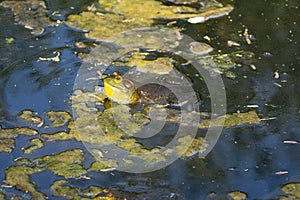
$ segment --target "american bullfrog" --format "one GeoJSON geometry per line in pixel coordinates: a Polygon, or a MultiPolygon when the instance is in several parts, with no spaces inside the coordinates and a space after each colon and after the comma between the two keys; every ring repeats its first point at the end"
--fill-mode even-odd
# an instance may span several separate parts
{"type": "Polygon", "coordinates": [[[137,83],[132,80],[125,78],[118,72],[113,72],[111,76],[104,79],[104,87],[105,93],[109,99],[121,104],[127,104],[139,102],[146,103],[152,103],[164,105],[177,105],[184,102],[179,102],[175,94],[171,90],[164,86],[159,84],[154,83],[150,83],[143,85],[139,87],[136,87],[137,83]]]}

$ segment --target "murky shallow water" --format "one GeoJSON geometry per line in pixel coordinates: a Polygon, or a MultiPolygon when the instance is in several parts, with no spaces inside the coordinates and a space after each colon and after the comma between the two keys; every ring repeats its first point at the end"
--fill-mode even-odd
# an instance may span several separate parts
{"type": "MultiPolygon", "coordinates": [[[[203,36],[208,35],[213,38],[212,45],[217,49],[221,49],[225,52],[231,52],[233,48],[226,47],[227,40],[233,40],[243,33],[245,27],[249,28],[249,33],[256,37],[252,45],[242,45],[244,49],[253,51],[257,56],[256,70],[244,68],[235,69],[240,76],[235,80],[225,79],[229,112],[244,111],[251,110],[245,106],[249,104],[258,105],[257,111],[264,118],[276,117],[276,119],[263,121],[260,125],[242,127],[226,128],[214,149],[205,159],[193,158],[175,161],[171,166],[155,172],[137,175],[119,172],[103,173],[88,173],[92,180],[71,180],[71,185],[83,188],[93,184],[109,188],[117,187],[131,191],[136,191],[142,188],[177,188],[188,199],[205,199],[212,191],[221,196],[232,191],[241,191],[248,194],[249,199],[277,199],[281,193],[280,186],[286,183],[300,181],[299,170],[300,158],[297,153],[299,149],[298,144],[284,144],[284,140],[299,141],[300,126],[299,121],[299,74],[299,29],[300,17],[298,13],[298,1],[258,1],[254,2],[237,1],[232,3],[236,9],[229,15],[233,22],[225,18],[211,20],[204,24],[195,25],[181,24],[187,28],[186,33],[195,39],[202,40],[203,36]],[[278,79],[273,78],[276,71],[280,74],[278,79]],[[275,172],[288,172],[280,175],[275,172]]],[[[1,123],[3,127],[25,126],[23,122],[16,119],[16,115],[22,110],[27,109],[34,110],[42,116],[47,110],[65,110],[71,112],[69,98],[72,91],[74,80],[81,61],[74,53],[80,51],[74,44],[75,41],[85,40],[84,33],[76,31],[64,25],[48,28],[45,33],[40,36],[32,36],[28,30],[18,25],[13,25],[13,14],[5,9],[0,9],[0,40],[1,94],[0,99],[1,123]],[[39,57],[53,57],[53,51],[61,51],[61,62],[36,62],[39,57]],[[6,38],[15,38],[11,44],[6,43],[6,38]]],[[[28,139],[22,136],[17,139],[16,146],[11,154],[1,153],[1,173],[0,180],[4,180],[4,170],[13,164],[13,160],[22,155],[21,148],[29,144],[28,139]]],[[[27,155],[29,159],[74,148],[83,148],[83,144],[73,141],[69,142],[48,143],[41,151],[27,155]]],[[[51,183],[58,177],[47,171],[32,176],[32,180],[36,182],[39,190],[54,199],[60,199],[51,196],[49,189],[51,183]]],[[[15,189],[8,189],[13,193],[20,193],[15,189]]]]}

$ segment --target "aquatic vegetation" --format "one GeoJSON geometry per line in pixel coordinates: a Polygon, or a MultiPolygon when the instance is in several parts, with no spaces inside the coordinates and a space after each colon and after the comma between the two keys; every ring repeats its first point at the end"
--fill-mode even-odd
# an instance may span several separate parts
{"type": "Polygon", "coordinates": [[[49,141],[62,140],[66,140],[73,139],[74,137],[74,135],[69,133],[70,132],[59,131],[61,132],[57,132],[52,134],[41,134],[41,137],[45,139],[45,140],[49,142],[49,141]]]}
{"type": "Polygon", "coordinates": [[[34,138],[29,141],[33,144],[25,148],[22,148],[22,150],[25,154],[29,154],[34,150],[35,150],[44,146],[44,142],[40,139],[38,138],[34,138]]]}
{"type": "Polygon", "coordinates": [[[30,192],[32,196],[32,199],[46,199],[46,195],[42,193],[37,190],[37,186],[30,182],[30,175],[31,175],[40,171],[39,169],[26,166],[11,166],[5,171],[6,175],[5,181],[8,185],[13,186],[14,186],[18,189],[25,192],[30,192]]]}
{"type": "Polygon", "coordinates": [[[260,119],[256,112],[254,111],[248,111],[250,112],[241,113],[237,113],[227,114],[226,113],[224,125],[222,122],[223,122],[222,118],[225,116],[218,117],[211,120],[204,120],[204,121],[200,123],[199,127],[202,128],[206,128],[214,126],[222,126],[227,127],[238,126],[244,124],[256,124],[260,123],[260,119]]]}
{"type": "Polygon", "coordinates": [[[1,199],[5,200],[6,198],[4,192],[0,191],[0,199],[3,200],[1,199]]]}
{"type": "Polygon", "coordinates": [[[64,185],[68,182],[65,180],[57,180],[51,185],[51,189],[53,193],[54,196],[62,196],[66,198],[67,199],[84,199],[83,197],[79,195],[80,193],[80,189],[78,188],[74,188],[67,185],[64,185]]]}
{"type": "Polygon", "coordinates": [[[72,117],[68,112],[64,111],[49,111],[48,110],[47,115],[49,119],[52,123],[53,127],[57,127],[64,126],[72,117]]]}
{"type": "Polygon", "coordinates": [[[26,158],[18,157],[20,158],[15,159],[14,162],[18,165],[31,166],[31,168],[34,164],[30,159],[26,158]]]}
{"type": "MultiPolygon", "coordinates": [[[[97,159],[98,161],[93,162],[89,168],[88,171],[95,171],[102,172],[111,171],[115,170],[118,166],[118,165],[117,161],[98,157],[97,159]]],[[[98,149],[97,151],[99,151],[98,149]]]]}
{"type": "Polygon", "coordinates": [[[14,38],[6,38],[5,41],[6,39],[6,44],[11,44],[14,40],[14,38]]]}
{"type": "Polygon", "coordinates": [[[182,156],[186,157],[190,157],[198,153],[200,153],[206,149],[208,145],[205,140],[205,139],[200,137],[196,138],[193,138],[189,135],[182,137],[177,139],[177,141],[180,143],[177,147],[176,145],[176,150],[177,152],[181,152],[183,153],[182,156]],[[191,145],[190,143],[190,140],[192,140],[192,141],[191,145]],[[189,144],[190,144],[190,146],[188,146],[189,144]]]}
{"type": "MultiPolygon", "coordinates": [[[[145,0],[147,1],[134,0],[129,2],[125,1],[120,2],[116,0],[110,1],[108,0],[100,1],[101,8],[100,8],[95,12],[83,12],[79,15],[71,15],[68,19],[67,24],[82,30],[89,30],[88,37],[95,38],[101,40],[106,39],[112,36],[128,30],[144,27],[150,27],[155,21],[155,19],[160,19],[162,18],[171,20],[181,18],[181,19],[195,17],[205,12],[212,11],[208,15],[212,15],[217,16],[218,14],[212,12],[222,6],[221,4],[204,7],[199,9],[186,6],[167,6],[156,0],[145,0]]],[[[207,14],[203,15],[207,18],[207,14]]],[[[231,5],[229,11],[232,8],[231,5]]]]}
{"type": "Polygon", "coordinates": [[[31,193],[32,199],[47,199],[46,195],[38,191],[36,187],[30,180],[30,175],[43,171],[47,169],[52,171],[56,174],[64,177],[65,178],[77,178],[81,175],[86,173],[86,171],[82,165],[84,157],[82,150],[77,149],[73,149],[53,155],[46,156],[39,158],[34,159],[33,162],[26,158],[20,158],[16,160],[17,166],[13,166],[9,167],[6,171],[6,177],[5,181],[8,185],[13,186],[22,191],[31,193]]]}
{"type": "Polygon", "coordinates": [[[41,127],[43,124],[44,123],[42,119],[38,116],[36,115],[39,113],[36,113],[30,110],[23,110],[18,116],[23,119],[27,121],[32,125],[37,127],[41,127]]]}
{"type": "Polygon", "coordinates": [[[279,198],[282,200],[286,200],[290,199],[292,200],[296,199],[295,200],[300,198],[300,183],[294,182],[296,183],[290,183],[286,184],[281,187],[281,190],[287,194],[289,196],[285,197],[283,196],[279,198]]]}
{"type": "Polygon", "coordinates": [[[90,198],[94,198],[97,195],[101,193],[105,193],[106,192],[107,194],[108,190],[97,186],[92,185],[88,187],[87,188],[82,190],[81,193],[82,195],[90,198]]]}
{"type": "Polygon", "coordinates": [[[233,200],[247,200],[248,195],[247,194],[240,191],[232,191],[234,192],[230,192],[229,195],[233,200]]]}
{"type": "Polygon", "coordinates": [[[5,129],[0,126],[0,152],[4,152],[11,153],[15,145],[15,137],[17,137],[19,135],[28,135],[26,136],[36,135],[38,132],[35,130],[27,127],[17,128],[11,128],[5,129]]]}
{"type": "Polygon", "coordinates": [[[12,152],[13,149],[15,145],[15,140],[13,139],[5,138],[1,138],[0,141],[0,152],[5,152],[9,153],[12,152]]]}
{"type": "Polygon", "coordinates": [[[34,159],[35,164],[36,168],[40,169],[41,170],[47,169],[52,171],[56,174],[62,176],[66,178],[74,178],[78,177],[82,174],[85,174],[86,172],[82,165],[84,159],[84,155],[82,150],[78,149],[72,149],[74,150],[69,150],[58,154],[46,156],[39,158],[34,159]]]}
{"type": "Polygon", "coordinates": [[[48,10],[46,8],[44,1],[38,0],[28,0],[26,1],[4,1],[0,3],[0,5],[4,7],[9,8],[14,12],[16,22],[22,25],[26,28],[32,31],[33,34],[39,34],[43,32],[44,31],[44,27],[48,25],[53,25],[58,24],[55,22],[50,20],[50,19],[47,15],[48,10]]]}
{"type": "Polygon", "coordinates": [[[114,62],[114,65],[118,66],[118,64],[122,64],[124,66],[125,63],[126,65],[127,66],[132,67],[136,67],[137,70],[142,72],[145,73],[164,74],[169,74],[173,67],[172,59],[167,57],[161,57],[154,60],[147,60],[145,59],[146,57],[149,53],[139,53],[135,52],[137,53],[133,53],[129,56],[123,59],[126,59],[121,63],[114,62]]]}

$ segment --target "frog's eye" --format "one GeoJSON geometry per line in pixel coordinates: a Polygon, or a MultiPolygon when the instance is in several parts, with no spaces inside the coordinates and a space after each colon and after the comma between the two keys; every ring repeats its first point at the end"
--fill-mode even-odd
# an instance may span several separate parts
{"type": "Polygon", "coordinates": [[[115,196],[111,193],[106,194],[106,197],[113,197],[115,196]]]}
{"type": "Polygon", "coordinates": [[[125,80],[124,79],[123,84],[127,89],[131,89],[133,87],[133,83],[129,80],[125,80]]]}
{"type": "Polygon", "coordinates": [[[118,83],[122,82],[123,79],[122,76],[118,75],[116,76],[115,77],[115,81],[118,83]]]}
{"type": "Polygon", "coordinates": [[[117,71],[114,71],[112,74],[114,77],[119,76],[121,74],[117,71]]]}

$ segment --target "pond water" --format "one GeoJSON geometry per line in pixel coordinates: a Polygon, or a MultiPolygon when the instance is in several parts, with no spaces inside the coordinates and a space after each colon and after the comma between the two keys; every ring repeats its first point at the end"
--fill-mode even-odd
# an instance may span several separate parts
{"type": "MultiPolygon", "coordinates": [[[[144,199],[214,199],[214,193],[222,199],[229,199],[228,194],[234,191],[240,191],[247,194],[248,199],[279,199],[284,193],[280,188],[287,183],[300,182],[300,155],[298,154],[300,137],[300,95],[298,94],[300,86],[300,67],[299,4],[297,0],[224,1],[223,4],[231,4],[235,9],[227,16],[216,19],[211,19],[202,24],[190,24],[181,20],[177,25],[186,28],[183,32],[198,41],[207,42],[203,37],[207,34],[211,39],[211,46],[223,53],[233,52],[240,49],[255,52],[254,68],[248,65],[233,70],[238,76],[234,79],[224,78],[227,98],[227,113],[255,110],[263,120],[257,125],[234,126],[224,129],[221,136],[212,151],[203,160],[197,157],[179,159],[169,166],[154,172],[139,174],[134,174],[116,171],[106,172],[88,172],[89,179],[68,179],[69,185],[75,188],[86,188],[92,184],[105,188],[115,188],[129,192],[150,192],[144,199]],[[242,36],[247,27],[252,44],[246,43],[242,36]],[[241,47],[227,47],[227,40],[232,40],[242,44],[241,47]]],[[[24,110],[32,110],[41,118],[46,118],[48,110],[72,112],[70,98],[73,92],[73,84],[82,61],[77,55],[82,52],[86,54],[91,51],[94,41],[85,37],[85,33],[63,24],[47,27],[43,33],[36,36],[23,26],[14,23],[14,14],[9,9],[0,7],[0,123],[3,128],[27,127],[29,123],[19,118],[18,114],[24,110]],[[58,55],[60,51],[59,62],[43,62],[40,58],[52,58],[58,55]],[[84,41],[86,48],[80,48],[75,43],[84,41]]],[[[22,148],[30,145],[31,136],[20,135],[16,139],[12,153],[0,153],[0,179],[2,183],[0,192],[5,191],[7,198],[17,195],[23,195],[21,199],[27,199],[31,196],[13,187],[5,187],[5,170],[15,164],[15,159],[22,157],[32,159],[47,155],[51,155],[75,148],[85,149],[83,144],[75,140],[48,142],[44,147],[29,154],[24,154],[22,148]]],[[[69,4],[58,1],[45,1],[51,13],[57,9],[62,15],[52,15],[52,20],[64,20],[68,15],[80,12],[94,1],[73,1],[69,4]]],[[[45,194],[51,199],[65,199],[62,197],[53,197],[49,186],[62,177],[47,170],[31,175],[31,181],[37,185],[37,189],[45,194]]],[[[67,126],[60,127],[34,126],[40,133],[53,133],[66,130],[67,126]]],[[[84,166],[88,166],[92,161],[92,157],[87,151],[84,166]]],[[[131,196],[132,199],[143,199],[141,194],[139,198],[131,196]]],[[[44,124],[51,124],[46,119],[44,124]]]]}

